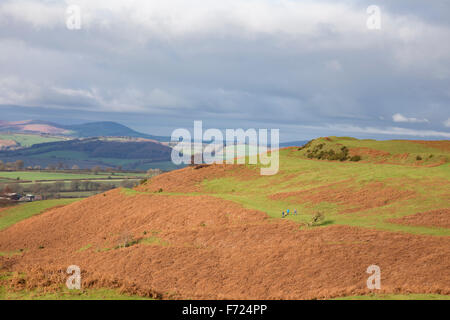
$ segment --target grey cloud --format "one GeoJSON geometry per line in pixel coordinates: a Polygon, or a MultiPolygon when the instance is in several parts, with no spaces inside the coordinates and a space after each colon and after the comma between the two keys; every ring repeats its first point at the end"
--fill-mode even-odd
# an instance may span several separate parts
{"type": "Polygon", "coordinates": [[[368,31],[365,27],[367,1],[344,1],[339,4],[329,1],[288,1],[283,5],[267,0],[245,2],[239,1],[220,2],[187,1],[136,1],[141,7],[110,1],[79,1],[83,10],[83,28],[79,31],[68,31],[64,24],[64,5],[57,1],[4,1],[0,7],[0,104],[57,108],[61,115],[78,109],[89,113],[92,119],[121,119],[138,127],[164,126],[170,135],[171,125],[190,127],[192,120],[198,119],[220,127],[275,127],[284,129],[286,139],[306,136],[344,133],[377,136],[399,135],[437,138],[448,129],[441,120],[449,117],[450,49],[450,28],[441,11],[450,9],[448,2],[438,0],[435,7],[421,1],[380,1],[383,22],[381,31],[368,31]],[[401,122],[403,130],[391,130],[392,115],[398,113],[409,119],[428,119],[430,122],[412,121],[401,122]],[[349,130],[352,128],[371,128],[371,130],[349,130]],[[33,9],[41,17],[30,14],[33,9]]]}

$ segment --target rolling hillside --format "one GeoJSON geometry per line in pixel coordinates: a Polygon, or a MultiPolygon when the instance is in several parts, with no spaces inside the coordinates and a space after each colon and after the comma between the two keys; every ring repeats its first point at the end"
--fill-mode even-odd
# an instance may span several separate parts
{"type": "Polygon", "coordinates": [[[53,136],[45,136],[34,134],[0,134],[0,150],[8,150],[22,148],[30,147],[33,145],[43,143],[59,141],[67,140],[68,138],[53,136]]]}
{"type": "Polygon", "coordinates": [[[70,131],[70,135],[72,136],[84,138],[87,137],[97,137],[101,136],[106,137],[129,137],[151,139],[157,141],[169,141],[171,137],[166,137],[150,135],[141,133],[133,130],[125,126],[118,123],[112,122],[93,122],[77,125],[61,126],[70,131]]]}
{"type": "Polygon", "coordinates": [[[66,278],[65,269],[74,263],[82,269],[84,290],[121,288],[122,293],[164,299],[321,299],[344,297],[396,297],[448,299],[450,294],[450,205],[450,168],[448,160],[450,142],[395,141],[381,142],[331,137],[314,140],[303,148],[291,147],[280,150],[280,172],[273,176],[261,176],[256,165],[217,165],[189,167],[157,176],[134,189],[117,189],[26,219],[0,231],[0,269],[6,274],[0,284],[25,293],[32,290],[36,295],[59,291],[66,278]],[[382,268],[381,290],[369,290],[366,285],[368,267],[374,264],[382,268]],[[281,213],[288,209],[292,213],[283,219],[281,213]]]}
{"type": "Polygon", "coordinates": [[[298,149],[298,156],[309,159],[324,160],[352,161],[365,163],[369,162],[379,164],[398,164],[422,166],[436,166],[449,162],[450,146],[448,140],[442,141],[425,141],[403,140],[378,141],[374,140],[359,140],[354,138],[342,137],[328,137],[316,139],[298,149]]]}
{"type": "Polygon", "coordinates": [[[169,137],[154,136],[138,132],[118,123],[105,121],[106,122],[93,122],[75,125],[62,125],[46,121],[34,120],[25,120],[27,121],[8,122],[4,121],[0,121],[0,132],[21,133],[29,133],[51,135],[58,135],[62,136],[83,138],[90,137],[130,137],[150,139],[158,141],[170,141],[169,137]]]}
{"type": "Polygon", "coordinates": [[[89,138],[85,139],[76,139],[64,141],[59,141],[34,145],[28,148],[0,152],[0,159],[4,162],[13,162],[19,159],[24,161],[26,166],[33,166],[38,165],[42,167],[62,162],[69,166],[77,165],[81,168],[89,168],[93,166],[121,166],[124,168],[134,169],[154,163],[169,162],[170,160],[171,148],[154,141],[133,139],[103,138],[89,138]]]}

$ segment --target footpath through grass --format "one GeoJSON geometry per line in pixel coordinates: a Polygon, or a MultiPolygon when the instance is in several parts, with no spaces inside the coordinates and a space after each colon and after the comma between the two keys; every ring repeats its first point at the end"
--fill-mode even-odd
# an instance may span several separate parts
{"type": "MultiPolygon", "coordinates": [[[[449,207],[448,196],[450,189],[450,163],[435,167],[420,167],[386,164],[312,160],[301,158],[295,149],[280,150],[280,170],[278,174],[273,176],[264,176],[256,175],[252,178],[244,179],[237,177],[228,177],[206,180],[202,183],[204,193],[235,202],[240,204],[247,208],[259,210],[267,213],[270,217],[281,218],[281,211],[297,209],[299,214],[295,216],[291,215],[287,218],[299,222],[308,222],[315,213],[320,211],[325,214],[324,226],[335,224],[372,228],[383,230],[440,236],[450,236],[450,229],[446,228],[400,225],[387,222],[390,219],[399,218],[421,212],[426,212],[449,207]],[[356,211],[351,209],[365,207],[352,199],[353,195],[363,188],[371,189],[374,183],[382,184],[382,188],[404,192],[410,192],[412,196],[391,200],[356,211]],[[326,192],[342,195],[346,200],[342,202],[312,201],[306,200],[294,195],[280,200],[272,198],[273,194],[292,192],[305,192],[314,196],[320,187],[326,188],[326,192]]],[[[258,170],[255,166],[248,167],[258,170]]],[[[389,200],[389,194],[385,195],[389,200]]]]}
{"type": "MultiPolygon", "coordinates": [[[[280,169],[277,175],[269,176],[262,176],[258,174],[244,178],[237,176],[227,176],[220,178],[206,179],[201,183],[202,191],[198,192],[177,193],[163,192],[154,194],[169,196],[187,195],[191,196],[205,194],[238,203],[246,208],[258,210],[266,213],[273,218],[281,218],[281,213],[289,208],[292,213],[297,208],[298,215],[291,215],[286,218],[301,223],[310,222],[313,215],[320,211],[326,216],[321,226],[344,225],[415,234],[442,236],[450,236],[450,228],[445,228],[405,225],[390,223],[388,220],[449,207],[448,196],[450,192],[450,163],[432,167],[373,163],[312,160],[303,158],[296,148],[280,150],[280,169]],[[277,193],[304,192],[312,196],[321,191],[324,195],[332,193],[341,196],[342,201],[312,201],[295,195],[280,199],[273,198],[277,193]],[[391,190],[408,193],[408,197],[390,198],[391,190]],[[358,192],[365,188],[366,196],[359,196],[358,200],[353,199],[358,192]],[[371,188],[379,189],[372,191],[382,194],[371,197],[371,188]]],[[[130,196],[146,193],[124,188],[124,193],[130,196]]],[[[248,165],[249,170],[259,171],[258,166],[248,165]]],[[[418,143],[414,148],[421,148],[418,143]]]]}

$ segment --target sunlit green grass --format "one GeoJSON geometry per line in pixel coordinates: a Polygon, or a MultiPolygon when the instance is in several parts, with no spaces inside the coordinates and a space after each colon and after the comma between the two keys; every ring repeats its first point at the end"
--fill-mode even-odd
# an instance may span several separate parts
{"type": "MultiPolygon", "coordinates": [[[[108,173],[104,173],[102,172],[97,174],[91,173],[81,173],[59,172],[31,171],[9,171],[7,172],[0,172],[0,177],[11,179],[15,179],[20,178],[20,180],[26,180],[30,181],[41,180],[63,180],[86,179],[91,179],[106,178],[112,174],[108,173]]],[[[120,174],[116,173],[110,177],[114,178],[119,176],[122,177],[127,176],[131,177],[138,176],[144,176],[144,173],[124,173],[120,174]]]]}
{"type": "Polygon", "coordinates": [[[168,244],[170,243],[160,238],[153,236],[151,237],[145,238],[139,241],[139,243],[145,244],[148,245],[167,246],[170,245],[168,244]]]}
{"type": "Polygon", "coordinates": [[[82,252],[87,250],[91,248],[92,246],[92,244],[89,244],[79,249],[78,252],[82,252]]]}
{"type": "MultiPolygon", "coordinates": [[[[450,229],[402,225],[390,223],[388,220],[427,211],[449,207],[448,196],[450,189],[450,163],[434,167],[421,167],[387,164],[311,160],[300,157],[295,148],[280,150],[280,170],[278,174],[271,176],[262,176],[258,174],[250,178],[243,178],[238,175],[205,180],[201,183],[203,192],[185,193],[188,196],[206,194],[238,203],[247,208],[263,211],[273,218],[281,218],[282,211],[298,209],[298,216],[291,215],[286,218],[300,223],[307,223],[315,213],[319,211],[325,213],[324,227],[332,225],[344,225],[407,233],[441,236],[450,236],[450,229]],[[357,204],[321,202],[320,203],[302,202],[293,197],[280,200],[275,200],[269,197],[277,193],[311,190],[318,187],[327,186],[331,192],[338,192],[343,188],[356,191],[375,182],[381,182],[387,187],[405,191],[415,192],[411,199],[402,199],[382,206],[350,213],[341,213],[346,210],[354,208],[357,204]]],[[[131,196],[146,193],[128,189],[123,189],[124,194],[131,196]]],[[[171,193],[164,191],[160,193],[150,193],[156,195],[167,195],[178,196],[184,193],[171,193]]],[[[251,165],[250,170],[259,170],[259,166],[251,165]]],[[[414,148],[420,148],[421,144],[414,144],[414,148]]]]}
{"type": "MultiPolygon", "coordinates": [[[[299,222],[308,222],[313,214],[318,211],[322,212],[326,215],[325,226],[336,224],[379,229],[390,231],[399,231],[417,234],[424,234],[440,236],[450,236],[450,229],[391,224],[387,220],[417,213],[448,207],[448,196],[450,189],[450,163],[435,167],[418,167],[398,165],[352,162],[309,160],[299,156],[295,149],[280,150],[280,170],[278,174],[273,176],[262,176],[258,175],[249,179],[243,179],[235,176],[206,180],[202,182],[203,190],[214,196],[242,204],[246,208],[255,209],[265,212],[272,218],[281,218],[281,211],[298,209],[298,216],[291,215],[286,218],[299,222]],[[401,190],[407,190],[416,193],[413,198],[400,200],[383,206],[352,213],[340,213],[346,209],[351,209],[353,205],[324,202],[319,203],[301,202],[294,197],[287,198],[282,200],[274,200],[269,197],[277,193],[308,190],[327,185],[331,192],[338,192],[342,188],[357,190],[374,182],[382,182],[385,186],[401,190]]],[[[421,144],[414,144],[415,150],[420,150],[421,144]]],[[[250,166],[254,171],[259,169],[255,166],[250,166]]]]}
{"type": "Polygon", "coordinates": [[[51,137],[45,137],[37,135],[17,134],[0,134],[0,140],[11,140],[15,141],[21,145],[19,146],[25,147],[29,147],[35,144],[60,141],[64,140],[63,138],[51,137]]]}
{"type": "Polygon", "coordinates": [[[122,294],[117,290],[107,289],[97,289],[75,290],[70,290],[65,288],[53,293],[42,293],[38,291],[30,291],[26,290],[18,291],[12,291],[0,286],[0,300],[153,300],[153,299],[132,295],[134,296],[122,294]]]}
{"type": "Polygon", "coordinates": [[[39,214],[53,207],[65,205],[72,203],[81,199],[55,199],[53,200],[49,200],[32,202],[18,205],[13,207],[8,208],[0,212],[0,230],[5,229],[18,222],[31,217],[35,215],[39,214]]]}
{"type": "Polygon", "coordinates": [[[25,251],[23,250],[16,250],[14,251],[4,252],[0,252],[0,257],[11,257],[15,256],[20,255],[25,251]]]}
{"type": "Polygon", "coordinates": [[[333,143],[339,143],[351,148],[368,148],[388,152],[392,154],[415,153],[419,153],[423,154],[427,153],[432,154],[440,154],[445,152],[442,150],[421,144],[410,141],[400,140],[389,140],[381,141],[366,139],[361,140],[352,138],[330,137],[333,143]]]}
{"type": "Polygon", "coordinates": [[[79,179],[83,179],[96,178],[96,176],[92,174],[79,174],[50,172],[28,171],[13,171],[11,172],[0,172],[0,177],[15,179],[20,178],[20,180],[62,180],[79,179]]]}

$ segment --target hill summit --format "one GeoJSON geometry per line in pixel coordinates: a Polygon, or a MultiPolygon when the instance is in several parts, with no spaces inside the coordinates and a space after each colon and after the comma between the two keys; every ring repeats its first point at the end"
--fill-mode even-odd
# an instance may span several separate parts
{"type": "Polygon", "coordinates": [[[165,137],[150,135],[138,132],[118,123],[109,121],[95,122],[73,125],[63,125],[47,121],[33,120],[25,120],[23,121],[10,122],[4,121],[0,121],[0,131],[4,132],[21,133],[28,133],[50,135],[59,135],[71,137],[98,137],[102,136],[107,137],[130,137],[150,139],[158,141],[169,141],[169,137],[165,137]]]}

